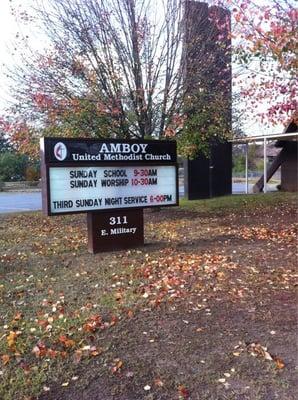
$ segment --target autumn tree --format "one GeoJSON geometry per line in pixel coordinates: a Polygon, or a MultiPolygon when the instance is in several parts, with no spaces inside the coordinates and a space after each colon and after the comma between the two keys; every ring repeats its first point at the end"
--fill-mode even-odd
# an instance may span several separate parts
{"type": "MultiPolygon", "coordinates": [[[[0,129],[0,154],[6,152],[8,152],[12,150],[12,147],[3,129],[0,129]]],[[[0,122],[1,124],[1,120],[0,122]]]]}
{"type": "Polygon", "coordinates": [[[258,2],[251,0],[236,1],[232,0],[226,0],[225,3],[231,8],[234,23],[233,30],[235,60],[245,68],[241,73],[237,83],[240,88],[240,92],[250,115],[260,117],[262,121],[272,124],[285,123],[294,113],[297,108],[297,32],[298,10],[293,0],[269,0],[265,2],[258,2]]]}
{"type": "MultiPolygon", "coordinates": [[[[175,136],[180,133],[184,124],[189,104],[185,105],[185,97],[192,82],[191,76],[185,82],[185,57],[182,49],[185,23],[183,0],[50,0],[37,6],[36,14],[49,43],[44,51],[27,54],[22,64],[13,72],[15,103],[10,128],[11,136],[22,152],[36,152],[39,135],[52,135],[98,137],[139,138],[153,137],[158,138],[175,136]]],[[[204,59],[194,72],[193,76],[207,77],[210,66],[206,61],[211,56],[206,53],[206,42],[197,40],[196,50],[204,59]]],[[[211,28],[203,40],[214,40],[214,32],[211,28]]],[[[32,22],[26,13],[24,18],[32,22]]]]}
{"type": "Polygon", "coordinates": [[[177,113],[183,96],[182,85],[181,32],[182,9],[180,0],[169,0],[161,2],[154,0],[50,0],[45,6],[39,5],[37,13],[50,44],[46,50],[40,54],[32,54],[13,74],[16,103],[14,110],[17,116],[10,126],[13,138],[19,145],[21,149],[39,135],[54,135],[131,138],[161,137],[177,113]]]}

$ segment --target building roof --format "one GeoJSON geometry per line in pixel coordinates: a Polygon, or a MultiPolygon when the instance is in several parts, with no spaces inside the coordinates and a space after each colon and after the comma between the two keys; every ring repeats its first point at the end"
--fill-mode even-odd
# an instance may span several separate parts
{"type": "Polygon", "coordinates": [[[280,147],[284,144],[281,143],[285,141],[298,141],[298,119],[297,117],[298,113],[294,113],[293,117],[289,120],[283,132],[278,134],[260,135],[253,135],[235,139],[229,141],[236,144],[242,144],[259,141],[264,141],[264,139],[271,140],[277,140],[276,146],[280,147]]]}
{"type": "Polygon", "coordinates": [[[242,144],[259,141],[264,141],[264,139],[271,140],[297,140],[298,138],[298,132],[292,132],[288,133],[284,133],[267,135],[246,136],[246,137],[228,140],[231,142],[237,144],[242,144]]]}
{"type": "Polygon", "coordinates": [[[296,138],[291,139],[297,141],[298,130],[297,121],[297,113],[296,116],[294,116],[292,120],[291,119],[285,128],[284,132],[283,137],[279,139],[276,143],[276,147],[283,147],[285,143],[285,137],[284,135],[292,134],[296,134],[296,138]]]}

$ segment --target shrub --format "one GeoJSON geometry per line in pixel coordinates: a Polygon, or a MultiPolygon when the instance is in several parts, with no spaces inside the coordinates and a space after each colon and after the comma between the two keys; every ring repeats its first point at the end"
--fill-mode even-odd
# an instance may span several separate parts
{"type": "Polygon", "coordinates": [[[0,154],[0,181],[20,181],[25,179],[25,174],[26,168],[28,164],[28,156],[14,153],[8,151],[0,154]]]}
{"type": "Polygon", "coordinates": [[[25,177],[26,181],[32,181],[30,182],[38,181],[40,177],[40,170],[38,165],[28,165],[25,172],[25,177]]]}

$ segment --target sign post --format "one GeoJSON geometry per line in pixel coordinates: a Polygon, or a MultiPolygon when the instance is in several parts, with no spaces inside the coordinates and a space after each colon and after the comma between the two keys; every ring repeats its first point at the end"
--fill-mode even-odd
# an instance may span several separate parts
{"type": "Polygon", "coordinates": [[[144,244],[143,209],[149,207],[173,206],[178,205],[178,184],[176,143],[172,141],[136,141],[81,139],[55,138],[41,138],[42,193],[43,212],[49,216],[87,212],[88,230],[88,249],[93,253],[121,248],[133,247],[144,244]]]}

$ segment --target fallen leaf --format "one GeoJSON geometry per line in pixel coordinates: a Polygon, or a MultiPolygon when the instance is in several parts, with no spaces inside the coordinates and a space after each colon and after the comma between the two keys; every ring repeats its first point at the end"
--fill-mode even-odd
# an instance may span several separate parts
{"type": "Polygon", "coordinates": [[[16,322],[17,321],[21,319],[22,319],[23,315],[21,312],[17,312],[13,318],[16,322]]]}
{"type": "Polygon", "coordinates": [[[24,372],[25,375],[29,375],[31,371],[31,369],[29,365],[29,364],[24,361],[21,361],[20,366],[24,372]]]}
{"type": "Polygon", "coordinates": [[[120,371],[119,370],[122,368],[123,364],[123,361],[119,359],[115,359],[113,365],[113,367],[111,369],[112,373],[116,373],[120,371]]]}
{"type": "Polygon", "coordinates": [[[14,331],[10,331],[9,335],[7,337],[7,343],[10,350],[15,351],[16,349],[16,345],[17,333],[14,331]]]}
{"type": "Polygon", "coordinates": [[[60,352],[57,351],[50,348],[48,349],[47,350],[47,354],[46,352],[47,356],[48,356],[53,359],[57,357],[60,352]]]}
{"type": "Polygon", "coordinates": [[[110,327],[115,325],[118,321],[118,317],[116,315],[112,315],[111,320],[111,322],[109,324],[110,327]]]}
{"type": "Polygon", "coordinates": [[[281,358],[277,357],[274,357],[274,359],[275,365],[277,369],[283,369],[285,367],[285,363],[284,362],[281,358]]]}
{"type": "Polygon", "coordinates": [[[92,355],[94,357],[100,355],[102,353],[102,349],[100,348],[96,348],[94,345],[90,350],[90,355],[92,355]]]}
{"type": "Polygon", "coordinates": [[[85,324],[83,326],[83,330],[87,332],[94,332],[102,326],[102,319],[100,315],[94,315],[90,317],[89,317],[85,324]]]}
{"type": "Polygon", "coordinates": [[[267,350],[267,348],[258,343],[257,344],[253,343],[252,343],[247,346],[247,348],[248,352],[254,356],[260,357],[270,361],[274,360],[273,359],[271,355],[267,350]]]}
{"type": "Polygon", "coordinates": [[[159,387],[163,387],[164,385],[164,383],[160,380],[162,379],[156,378],[154,381],[155,386],[159,387]]]}
{"type": "Polygon", "coordinates": [[[178,391],[179,397],[183,399],[187,399],[189,396],[189,392],[187,388],[186,389],[185,385],[179,385],[178,387],[178,391]]]}
{"type": "Polygon", "coordinates": [[[43,342],[39,341],[33,348],[32,351],[33,355],[34,353],[36,357],[42,357],[46,355],[47,354],[47,350],[46,347],[43,342]]]}
{"type": "Polygon", "coordinates": [[[63,347],[69,348],[74,346],[75,345],[75,341],[71,339],[70,339],[65,335],[61,335],[59,338],[59,342],[63,344],[65,346],[63,347]]]}
{"type": "Polygon", "coordinates": [[[218,279],[222,279],[225,275],[224,272],[220,271],[219,270],[216,274],[216,276],[218,279]]]}
{"type": "Polygon", "coordinates": [[[1,356],[2,361],[4,365],[8,364],[10,360],[10,356],[6,354],[5,354],[1,356]]]}
{"type": "Polygon", "coordinates": [[[76,350],[74,354],[73,359],[75,364],[79,364],[82,358],[82,351],[80,350],[76,350]]]}
{"type": "Polygon", "coordinates": [[[123,296],[121,292],[119,291],[114,294],[116,301],[120,301],[121,300],[123,296]]]}

